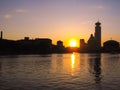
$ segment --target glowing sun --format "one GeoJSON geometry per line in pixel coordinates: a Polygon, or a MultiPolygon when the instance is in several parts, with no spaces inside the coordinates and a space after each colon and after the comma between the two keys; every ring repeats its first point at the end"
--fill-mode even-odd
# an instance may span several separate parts
{"type": "Polygon", "coordinates": [[[77,45],[76,40],[72,40],[74,39],[70,40],[70,47],[76,47],[77,45]]]}

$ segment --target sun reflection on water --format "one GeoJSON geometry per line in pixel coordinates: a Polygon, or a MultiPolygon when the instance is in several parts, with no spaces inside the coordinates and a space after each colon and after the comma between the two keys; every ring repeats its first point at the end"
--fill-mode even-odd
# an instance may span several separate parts
{"type": "Polygon", "coordinates": [[[74,76],[74,72],[75,64],[75,55],[74,52],[71,56],[71,68],[72,70],[71,75],[74,76]]]}
{"type": "Polygon", "coordinates": [[[74,52],[71,56],[71,64],[72,70],[74,67],[75,61],[75,57],[74,52]]]}

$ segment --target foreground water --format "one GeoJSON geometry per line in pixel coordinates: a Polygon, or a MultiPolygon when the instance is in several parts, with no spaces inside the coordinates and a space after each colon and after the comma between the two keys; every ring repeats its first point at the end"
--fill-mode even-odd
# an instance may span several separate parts
{"type": "Polygon", "coordinates": [[[41,55],[26,55],[6,56],[0,56],[0,90],[119,90],[120,88],[120,54],[82,54],[74,53],[72,54],[61,54],[41,55]]]}

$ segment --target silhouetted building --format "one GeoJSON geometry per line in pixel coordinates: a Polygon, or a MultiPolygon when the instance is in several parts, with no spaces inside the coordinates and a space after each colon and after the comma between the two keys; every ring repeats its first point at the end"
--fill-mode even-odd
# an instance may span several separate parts
{"type": "Polygon", "coordinates": [[[96,40],[99,47],[101,47],[101,25],[100,27],[101,23],[99,22],[95,23],[96,27],[95,28],[95,35],[94,35],[96,40]]]}
{"type": "Polygon", "coordinates": [[[35,48],[38,52],[36,53],[51,53],[52,49],[52,40],[47,38],[36,38],[34,42],[35,48]]]}
{"type": "Polygon", "coordinates": [[[84,40],[85,39],[80,39],[80,52],[101,52],[101,25],[100,27],[101,23],[99,22],[95,23],[96,27],[95,25],[95,31],[94,35],[92,34],[91,34],[89,39],[88,40],[87,45],[84,40]]]}
{"type": "Polygon", "coordinates": [[[63,47],[63,41],[59,40],[58,42],[57,40],[57,46],[59,47],[63,47]]]}
{"type": "Polygon", "coordinates": [[[48,38],[37,38],[36,37],[35,42],[42,45],[43,43],[44,45],[47,44],[45,45],[51,46],[52,44],[52,40],[48,38]]]}
{"type": "Polygon", "coordinates": [[[17,53],[28,54],[44,54],[51,53],[52,45],[52,40],[47,38],[38,38],[34,40],[28,40],[28,38],[23,40],[18,40],[16,43],[16,51],[17,53]]]}
{"type": "Polygon", "coordinates": [[[3,37],[3,31],[1,31],[1,36],[0,38],[2,41],[3,37]]]}
{"type": "Polygon", "coordinates": [[[15,45],[15,41],[11,40],[2,39],[4,40],[0,40],[0,54],[13,54],[14,52],[14,50],[16,46],[15,45]]]}
{"type": "Polygon", "coordinates": [[[29,37],[24,37],[24,40],[29,40],[29,37]]]}
{"type": "Polygon", "coordinates": [[[96,44],[96,40],[94,36],[93,35],[92,33],[88,41],[88,45],[91,47],[98,45],[96,44]]]}
{"type": "Polygon", "coordinates": [[[88,45],[87,48],[88,52],[97,52],[99,50],[98,45],[96,39],[93,35],[92,33],[88,41],[88,45]]]}
{"type": "Polygon", "coordinates": [[[64,44],[63,46],[63,41],[59,40],[60,41],[57,41],[56,51],[55,49],[56,53],[64,53],[65,51],[64,44]]]}
{"type": "Polygon", "coordinates": [[[84,39],[80,39],[80,48],[82,49],[85,45],[86,44],[84,39]]]}
{"type": "Polygon", "coordinates": [[[103,47],[105,52],[119,52],[119,46],[120,46],[119,42],[118,42],[114,40],[109,40],[103,43],[103,47]]]}
{"type": "Polygon", "coordinates": [[[101,23],[99,22],[95,23],[96,26],[95,27],[95,32],[94,37],[92,33],[88,41],[87,47],[87,51],[90,52],[100,52],[101,50],[101,25],[100,27],[101,23]]]}
{"type": "Polygon", "coordinates": [[[86,44],[84,39],[80,39],[80,50],[78,51],[83,52],[87,52],[87,50],[88,44],[86,44]]]}

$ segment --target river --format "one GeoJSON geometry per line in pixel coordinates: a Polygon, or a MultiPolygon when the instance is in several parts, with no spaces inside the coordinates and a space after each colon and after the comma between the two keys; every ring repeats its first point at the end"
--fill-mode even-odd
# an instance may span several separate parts
{"type": "Polygon", "coordinates": [[[0,56],[0,90],[119,90],[120,88],[120,54],[86,54],[74,53],[70,53],[68,54],[59,54],[39,55],[14,55],[0,56]]]}

